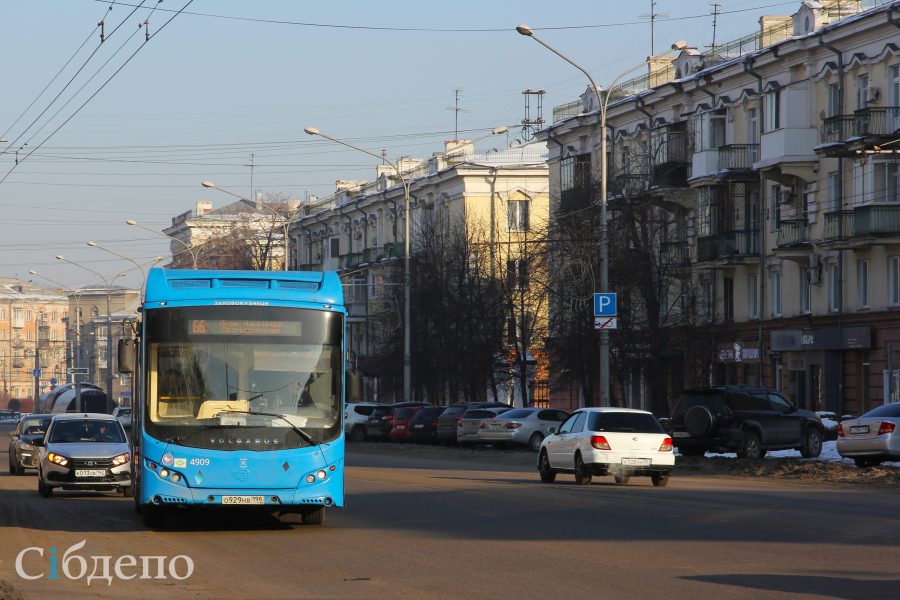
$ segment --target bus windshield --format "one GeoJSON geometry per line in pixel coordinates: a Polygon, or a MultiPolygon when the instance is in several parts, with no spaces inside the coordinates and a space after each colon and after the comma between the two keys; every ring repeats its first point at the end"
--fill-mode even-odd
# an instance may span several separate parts
{"type": "Polygon", "coordinates": [[[154,437],[193,446],[226,449],[274,450],[334,440],[341,431],[342,350],[341,346],[342,314],[319,310],[262,306],[206,306],[169,308],[147,311],[146,372],[145,430],[154,437]],[[215,429],[217,436],[198,435],[215,429]],[[257,448],[259,439],[268,444],[257,448]]]}

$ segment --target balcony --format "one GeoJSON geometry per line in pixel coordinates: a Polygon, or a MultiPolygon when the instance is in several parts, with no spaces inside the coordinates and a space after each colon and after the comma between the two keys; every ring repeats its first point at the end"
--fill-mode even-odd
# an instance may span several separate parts
{"type": "Polygon", "coordinates": [[[359,265],[362,261],[363,253],[350,253],[345,255],[340,256],[339,261],[339,269],[353,268],[359,265]]]}
{"type": "Polygon", "coordinates": [[[608,195],[612,196],[633,197],[644,195],[647,185],[647,175],[643,174],[625,174],[616,176],[612,181],[608,191],[608,195]]]}
{"type": "Polygon", "coordinates": [[[585,209],[591,206],[595,198],[599,197],[599,187],[591,185],[584,185],[561,191],[559,214],[563,215],[573,212],[585,209]]]}
{"type": "Polygon", "coordinates": [[[25,324],[25,322],[24,318],[20,317],[13,317],[12,322],[12,327],[16,329],[20,329],[24,328],[25,324]]]}
{"type": "Polygon", "coordinates": [[[815,150],[818,134],[816,127],[785,127],[762,134],[759,161],[768,165],[785,162],[816,162],[815,150]]]}
{"type": "Polygon", "coordinates": [[[853,237],[895,235],[900,234],[900,205],[894,204],[876,205],[878,204],[859,207],[853,210],[853,228],[852,233],[853,237]]]}
{"type": "Polygon", "coordinates": [[[788,248],[808,245],[810,241],[809,236],[808,222],[804,219],[797,219],[795,220],[782,220],[778,230],[776,244],[778,248],[788,248]]]}
{"type": "Polygon", "coordinates": [[[669,131],[661,135],[661,140],[657,142],[657,146],[652,158],[651,185],[663,187],[682,187],[687,185],[688,166],[692,160],[688,142],[689,138],[687,131],[669,131]]]}
{"type": "Polygon", "coordinates": [[[900,130],[900,107],[872,107],[858,110],[851,114],[829,117],[824,120],[821,131],[822,144],[815,149],[820,156],[835,157],[855,156],[857,151],[868,149],[895,138],[896,132],[900,130]]]}
{"type": "Polygon", "coordinates": [[[845,210],[825,213],[824,218],[824,223],[823,240],[828,241],[846,239],[853,236],[853,211],[845,210]]]}
{"type": "Polygon", "coordinates": [[[690,253],[687,241],[666,241],[661,244],[660,252],[661,264],[669,266],[690,266],[690,253]]]}
{"type": "Polygon", "coordinates": [[[386,258],[397,257],[405,257],[405,246],[404,242],[400,241],[395,241],[393,242],[389,242],[384,245],[385,255],[386,258]]]}
{"type": "Polygon", "coordinates": [[[752,170],[753,164],[759,160],[759,144],[732,144],[723,146],[718,149],[718,171],[733,170],[752,170]]]}
{"type": "Polygon", "coordinates": [[[364,249],[362,255],[362,263],[372,263],[376,262],[385,256],[386,252],[383,246],[368,248],[364,249]]]}
{"type": "Polygon", "coordinates": [[[757,230],[749,231],[734,231],[698,238],[698,262],[722,259],[730,259],[758,256],[758,246],[759,234],[757,230]]]}

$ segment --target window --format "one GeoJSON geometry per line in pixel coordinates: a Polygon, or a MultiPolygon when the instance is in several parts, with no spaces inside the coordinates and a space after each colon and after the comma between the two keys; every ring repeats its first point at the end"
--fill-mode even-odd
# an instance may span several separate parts
{"type": "Polygon", "coordinates": [[[858,306],[860,309],[869,308],[868,283],[868,268],[869,264],[868,260],[857,261],[857,288],[858,306]]]}
{"type": "Polygon", "coordinates": [[[763,101],[764,131],[769,132],[780,128],[780,90],[774,90],[764,95],[763,101]]]}
{"type": "Polygon", "coordinates": [[[759,123],[758,112],[756,108],[749,108],[746,113],[747,117],[747,140],[749,144],[759,144],[759,123]]]}
{"type": "Polygon", "coordinates": [[[777,231],[780,230],[781,218],[781,209],[783,192],[780,185],[773,185],[771,188],[771,209],[773,225],[773,231],[777,231]]]}
{"type": "Polygon", "coordinates": [[[878,162],[874,164],[874,202],[897,203],[900,199],[900,164],[893,162],[878,162]]]}
{"type": "Polygon", "coordinates": [[[857,108],[862,109],[866,107],[866,97],[865,99],[866,89],[869,84],[869,77],[867,73],[856,77],[857,95],[857,108]]]}
{"type": "Polygon", "coordinates": [[[23,320],[23,309],[19,308],[14,308],[13,311],[13,319],[19,321],[19,320],[23,320]]]}
{"type": "Polygon", "coordinates": [[[889,286],[889,306],[900,306],[900,256],[894,256],[889,258],[889,276],[888,280],[889,286]]]}
{"type": "Polygon", "coordinates": [[[527,287],[528,279],[528,265],[526,260],[522,259],[507,260],[507,283],[508,289],[523,289],[527,287]]]}
{"type": "Polygon", "coordinates": [[[747,291],[748,319],[759,319],[759,314],[758,278],[757,274],[749,274],[747,280],[747,291]]]}
{"type": "Polygon", "coordinates": [[[733,322],[734,318],[734,281],[732,277],[723,277],[723,317],[726,322],[733,322]]]}
{"type": "Polygon", "coordinates": [[[828,308],[829,312],[837,312],[840,308],[840,299],[841,301],[839,274],[839,265],[835,262],[827,264],[828,284],[828,308]]]}
{"type": "Polygon", "coordinates": [[[714,321],[715,311],[712,283],[709,278],[701,278],[701,286],[703,298],[703,320],[706,322],[710,322],[714,321]]]}
{"type": "Polygon", "coordinates": [[[563,159],[560,163],[560,185],[562,191],[568,190],[591,185],[592,181],[591,172],[591,160],[589,154],[580,154],[563,159]]]}
{"type": "Polygon", "coordinates": [[[714,196],[714,187],[704,186],[706,187],[699,187],[697,191],[697,223],[698,231],[697,235],[701,237],[710,236],[713,232],[713,224],[716,219],[716,211],[717,207],[714,196]]]}
{"type": "Polygon", "coordinates": [[[837,83],[832,83],[827,85],[827,116],[830,117],[839,116],[841,108],[840,105],[840,85],[837,83]]]}
{"type": "Polygon", "coordinates": [[[827,178],[827,186],[828,212],[840,211],[841,205],[840,173],[835,171],[836,172],[829,172],[827,178]]]}
{"type": "Polygon", "coordinates": [[[782,296],[781,289],[782,275],[781,271],[774,271],[770,273],[770,284],[771,306],[771,316],[776,317],[782,316],[782,296]]]}
{"type": "Polygon", "coordinates": [[[800,291],[800,312],[803,314],[811,314],[811,291],[810,270],[805,268],[801,270],[800,291]]]}
{"type": "Polygon", "coordinates": [[[530,202],[526,200],[510,200],[507,204],[508,231],[528,231],[529,227],[529,208],[530,202]]]}
{"type": "Polygon", "coordinates": [[[694,133],[694,152],[699,152],[719,148],[725,144],[725,114],[708,112],[695,115],[692,119],[694,133]]]}
{"type": "Polygon", "coordinates": [[[330,239],[330,252],[329,256],[335,258],[340,256],[340,241],[339,237],[335,236],[330,239]]]}

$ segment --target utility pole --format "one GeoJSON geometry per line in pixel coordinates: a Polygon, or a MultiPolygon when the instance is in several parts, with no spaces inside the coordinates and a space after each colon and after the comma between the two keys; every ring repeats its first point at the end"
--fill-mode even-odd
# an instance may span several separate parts
{"type": "Polygon", "coordinates": [[[712,25],[712,39],[711,50],[715,52],[716,41],[717,21],[717,17],[720,13],[721,4],[716,2],[711,3],[713,20],[712,25]]]}
{"type": "Polygon", "coordinates": [[[34,379],[34,402],[36,408],[40,393],[40,378],[41,374],[40,351],[41,346],[40,341],[41,322],[43,315],[43,311],[37,311],[35,314],[35,349],[33,373],[34,379]]]}

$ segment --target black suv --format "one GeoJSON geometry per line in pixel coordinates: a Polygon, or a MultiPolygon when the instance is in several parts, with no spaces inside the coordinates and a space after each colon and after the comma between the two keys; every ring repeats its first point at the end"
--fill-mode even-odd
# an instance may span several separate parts
{"type": "Polygon", "coordinates": [[[701,456],[707,451],[736,452],[739,458],[761,458],[769,450],[798,449],[805,458],[817,457],[821,453],[824,428],[816,413],[801,409],[774,390],[755,386],[728,385],[686,390],[677,402],[667,427],[675,445],[683,456],[701,456]]]}

